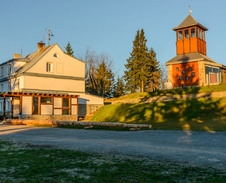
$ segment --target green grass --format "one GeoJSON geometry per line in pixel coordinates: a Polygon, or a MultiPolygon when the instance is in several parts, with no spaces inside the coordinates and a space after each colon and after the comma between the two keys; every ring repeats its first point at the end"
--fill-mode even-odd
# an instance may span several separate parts
{"type": "Polygon", "coordinates": [[[28,183],[37,182],[93,182],[91,183],[100,182],[225,182],[226,177],[225,174],[225,170],[208,167],[201,167],[194,164],[190,165],[187,163],[181,163],[164,160],[159,161],[146,158],[141,158],[128,156],[105,154],[94,154],[68,150],[54,149],[50,147],[19,144],[13,143],[10,141],[0,139],[0,182],[30,182],[28,183]]]}
{"type": "Polygon", "coordinates": [[[108,102],[119,100],[124,100],[140,98],[148,98],[156,96],[174,95],[190,94],[195,93],[202,93],[215,92],[226,91],[226,84],[224,83],[225,84],[207,86],[199,87],[189,87],[176,89],[162,90],[154,92],[153,92],[135,93],[126,95],[118,98],[108,99],[105,101],[108,102]]]}
{"type": "Polygon", "coordinates": [[[226,130],[226,97],[222,98],[208,98],[196,99],[180,100],[164,102],[147,103],[127,104],[121,104],[107,105],[102,107],[92,116],[91,121],[121,122],[132,123],[139,123],[150,124],[154,127],[152,129],[182,130],[194,130],[215,131],[226,130]]]}

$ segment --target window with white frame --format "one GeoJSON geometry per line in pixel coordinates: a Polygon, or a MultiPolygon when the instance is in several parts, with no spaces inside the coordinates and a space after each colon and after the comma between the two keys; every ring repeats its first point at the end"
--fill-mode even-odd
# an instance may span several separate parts
{"type": "Polygon", "coordinates": [[[1,92],[3,92],[3,84],[1,84],[0,87],[1,92]]]}
{"type": "Polygon", "coordinates": [[[3,102],[0,102],[0,111],[3,112],[3,102]]]}
{"type": "Polygon", "coordinates": [[[8,67],[7,75],[10,75],[11,73],[11,64],[9,64],[8,67]]]}
{"type": "Polygon", "coordinates": [[[11,91],[11,81],[9,81],[8,84],[8,91],[11,91]]]}
{"type": "Polygon", "coordinates": [[[1,77],[5,76],[4,75],[4,69],[5,68],[1,67],[1,77]]]}
{"type": "Polygon", "coordinates": [[[51,62],[47,62],[46,65],[46,71],[49,72],[53,72],[53,63],[51,62]]]}
{"type": "Polygon", "coordinates": [[[8,100],[6,102],[6,111],[11,111],[11,102],[12,101],[8,100]]]}

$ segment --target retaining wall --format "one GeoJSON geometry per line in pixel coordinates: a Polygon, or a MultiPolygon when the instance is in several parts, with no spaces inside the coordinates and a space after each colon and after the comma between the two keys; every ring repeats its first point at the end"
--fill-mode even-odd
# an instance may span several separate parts
{"type": "Polygon", "coordinates": [[[130,124],[114,122],[90,122],[72,121],[60,121],[42,120],[41,120],[23,119],[7,119],[6,122],[7,124],[18,125],[50,125],[54,127],[59,126],[73,126],[79,125],[92,127],[90,126],[98,126],[117,127],[134,128],[138,129],[139,128],[152,128],[152,125],[144,124],[130,124]]]}
{"type": "Polygon", "coordinates": [[[147,98],[140,98],[124,100],[113,101],[112,104],[119,103],[142,103],[159,102],[165,101],[180,100],[190,99],[203,98],[214,98],[221,97],[219,98],[226,97],[226,91],[221,91],[223,92],[218,92],[200,93],[188,94],[176,95],[162,96],[158,96],[147,98]]]}

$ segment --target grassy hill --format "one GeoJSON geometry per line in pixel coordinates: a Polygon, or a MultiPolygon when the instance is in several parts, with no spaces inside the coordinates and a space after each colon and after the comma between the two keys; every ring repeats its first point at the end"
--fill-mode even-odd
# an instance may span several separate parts
{"type": "Polygon", "coordinates": [[[189,94],[196,93],[204,93],[213,92],[226,91],[226,84],[219,84],[221,85],[216,85],[200,87],[189,87],[177,89],[162,90],[154,92],[135,93],[122,96],[118,98],[106,99],[105,102],[110,102],[118,100],[120,101],[121,100],[133,99],[140,98],[148,98],[156,96],[160,96],[175,95],[189,94]]]}
{"type": "Polygon", "coordinates": [[[222,98],[208,98],[196,99],[180,100],[164,102],[147,103],[127,104],[119,104],[107,105],[102,107],[91,117],[91,121],[121,122],[132,123],[143,123],[150,124],[154,127],[151,129],[159,129],[182,130],[201,130],[213,132],[217,130],[226,130],[226,97],[222,98]]]}

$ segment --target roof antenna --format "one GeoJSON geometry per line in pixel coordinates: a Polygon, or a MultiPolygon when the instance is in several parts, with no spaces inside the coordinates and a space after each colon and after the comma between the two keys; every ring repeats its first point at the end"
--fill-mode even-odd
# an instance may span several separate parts
{"type": "Polygon", "coordinates": [[[22,57],[23,46],[21,44],[21,59],[22,57]]]}
{"type": "Polygon", "coordinates": [[[54,28],[53,30],[47,29],[49,30],[45,29],[45,34],[46,32],[48,36],[46,38],[48,41],[48,45],[50,45],[51,36],[52,37],[55,35],[53,34],[54,28]]]}

